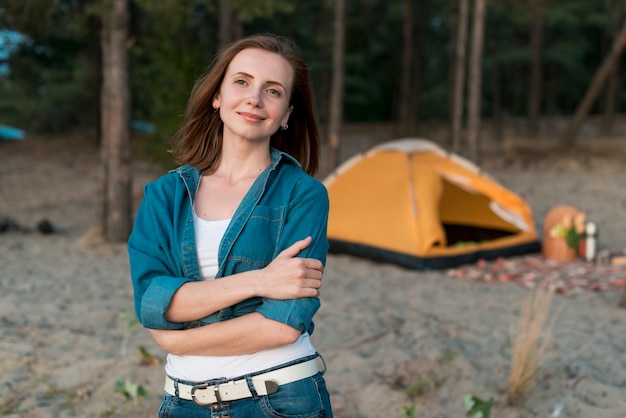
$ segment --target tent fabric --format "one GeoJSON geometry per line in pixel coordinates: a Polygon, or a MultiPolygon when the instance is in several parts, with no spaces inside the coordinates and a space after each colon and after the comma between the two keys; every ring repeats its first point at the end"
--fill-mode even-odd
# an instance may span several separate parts
{"type": "Polygon", "coordinates": [[[445,151],[437,145],[427,140],[408,138],[391,141],[377,146],[346,161],[323,181],[329,192],[330,206],[328,236],[331,245],[330,252],[348,253],[372,259],[391,262],[413,269],[444,268],[480,260],[539,251],[540,247],[531,209],[522,198],[501,185],[493,178],[471,162],[457,155],[445,151]]]}

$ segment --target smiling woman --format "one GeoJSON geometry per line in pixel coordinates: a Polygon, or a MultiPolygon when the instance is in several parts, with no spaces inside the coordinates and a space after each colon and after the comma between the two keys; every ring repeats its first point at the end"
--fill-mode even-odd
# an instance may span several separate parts
{"type": "Polygon", "coordinates": [[[328,199],[325,187],[312,177],[318,167],[319,137],[307,68],[289,40],[272,35],[259,35],[240,40],[223,51],[193,89],[184,120],[171,149],[181,167],[148,184],[128,243],[137,317],[168,355],[164,396],[159,417],[187,417],[210,409],[221,417],[284,416],[333,417],[318,353],[309,339],[314,330],[313,317],[320,307],[319,292],[329,244],[327,239],[328,199]]]}
{"type": "Polygon", "coordinates": [[[291,85],[293,84],[293,70],[287,61],[279,55],[261,49],[251,48],[244,50],[237,54],[228,67],[220,90],[213,101],[213,108],[220,111],[220,117],[224,124],[223,138],[224,144],[232,146],[243,145],[247,141],[257,141],[262,148],[266,148],[270,137],[281,127],[288,126],[287,122],[293,107],[290,106],[291,85]]]}

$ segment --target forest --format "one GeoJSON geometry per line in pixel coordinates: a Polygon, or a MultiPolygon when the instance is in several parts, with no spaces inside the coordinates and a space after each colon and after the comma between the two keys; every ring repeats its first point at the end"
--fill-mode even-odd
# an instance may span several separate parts
{"type": "MultiPolygon", "coordinates": [[[[138,129],[155,126],[157,135],[166,141],[178,124],[193,82],[205,70],[219,47],[243,35],[262,32],[275,32],[295,40],[309,64],[317,98],[320,122],[329,122],[333,71],[333,53],[339,1],[252,0],[133,0],[129,2],[128,64],[132,119],[138,129]]],[[[400,134],[420,134],[423,124],[434,121],[448,123],[453,116],[455,72],[459,66],[457,42],[465,18],[465,57],[470,54],[476,6],[467,0],[346,0],[341,19],[343,37],[341,123],[397,122],[400,134]]],[[[539,118],[573,116],[606,58],[616,46],[626,17],[625,0],[506,0],[478,2],[484,4],[482,51],[480,55],[479,118],[496,122],[521,121],[531,134],[539,129],[539,118]]],[[[102,79],[101,18],[107,6],[104,0],[4,0],[0,8],[0,45],[7,45],[15,32],[22,35],[8,54],[0,55],[0,123],[15,126],[30,133],[45,134],[76,132],[98,133],[102,79]]],[[[604,116],[603,133],[611,134],[615,116],[626,109],[626,93],[620,71],[625,59],[617,53],[587,113],[604,116]]],[[[465,76],[464,87],[469,90],[470,78],[465,76]]]]}
{"type": "MultiPolygon", "coordinates": [[[[356,148],[363,149],[382,126],[387,140],[416,135],[434,141],[476,163],[528,202],[537,223],[557,205],[567,204],[580,210],[599,227],[596,264],[578,260],[563,265],[542,263],[540,256],[477,261],[460,269],[420,272],[335,254],[324,269],[323,304],[315,337],[329,364],[327,377],[336,417],[427,417],[490,416],[517,418],[537,417],[610,418],[626,416],[625,378],[626,322],[621,308],[626,306],[624,266],[609,264],[611,256],[625,260],[626,186],[623,170],[626,145],[626,0],[0,0],[0,234],[0,317],[2,321],[0,416],[152,416],[160,403],[163,386],[160,350],[133,318],[126,243],[144,184],[172,162],[166,146],[180,125],[190,91],[221,48],[244,35],[271,32],[293,39],[310,67],[323,143],[322,164],[331,169],[356,148]],[[6,126],[27,132],[25,141],[3,141],[2,130],[6,126]],[[542,283],[560,297],[534,304],[542,283]],[[133,346],[140,349],[141,361],[131,354],[133,346]],[[526,348],[530,361],[515,354],[526,348]],[[44,238],[40,219],[50,226],[44,238]],[[513,136],[518,147],[503,146],[513,136]]],[[[387,227],[393,215],[364,224],[387,227]]]]}

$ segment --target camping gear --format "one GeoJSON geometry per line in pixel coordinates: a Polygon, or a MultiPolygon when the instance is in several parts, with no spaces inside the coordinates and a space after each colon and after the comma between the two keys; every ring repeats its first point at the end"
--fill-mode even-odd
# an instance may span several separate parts
{"type": "Polygon", "coordinates": [[[416,270],[445,268],[477,261],[540,251],[540,247],[531,210],[522,198],[504,187],[469,161],[457,155],[447,152],[432,142],[421,139],[402,139],[381,144],[348,160],[323,181],[329,192],[330,205],[328,235],[331,253],[347,253],[379,261],[390,262],[416,270]]]}
{"type": "Polygon", "coordinates": [[[26,132],[16,128],[10,126],[4,125],[0,125],[0,140],[20,140],[25,138],[26,132]]]}
{"type": "Polygon", "coordinates": [[[584,246],[585,250],[584,257],[586,261],[590,262],[594,261],[596,255],[597,249],[597,227],[596,223],[592,222],[587,222],[585,228],[584,242],[584,246]]]}
{"type": "Polygon", "coordinates": [[[584,221],[585,217],[583,213],[574,207],[566,205],[559,205],[554,207],[546,214],[543,225],[544,231],[544,238],[542,242],[542,252],[545,258],[562,262],[574,260],[580,256],[580,246],[584,244],[583,234],[585,226],[584,221]]]}

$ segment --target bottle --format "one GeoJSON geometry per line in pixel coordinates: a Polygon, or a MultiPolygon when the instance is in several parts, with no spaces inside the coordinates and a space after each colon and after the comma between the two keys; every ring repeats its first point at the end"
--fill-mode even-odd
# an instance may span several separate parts
{"type": "Polygon", "coordinates": [[[589,262],[593,261],[595,259],[597,251],[597,225],[593,222],[587,222],[585,228],[585,246],[584,244],[585,252],[585,260],[589,262]]]}

